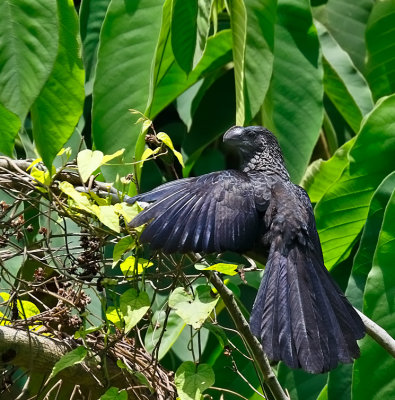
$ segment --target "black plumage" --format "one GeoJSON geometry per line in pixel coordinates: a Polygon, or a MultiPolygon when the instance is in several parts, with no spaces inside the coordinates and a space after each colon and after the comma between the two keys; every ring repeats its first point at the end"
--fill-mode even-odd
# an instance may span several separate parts
{"type": "Polygon", "coordinates": [[[237,147],[241,156],[241,170],[228,170],[166,183],[147,193],[138,195],[129,200],[152,203],[133,219],[130,225],[135,227],[148,223],[140,238],[140,242],[149,242],[153,249],[160,249],[166,252],[195,252],[210,253],[228,250],[241,253],[251,249],[268,255],[264,275],[251,313],[250,326],[253,334],[260,338],[263,348],[272,361],[283,361],[292,368],[301,368],[312,373],[321,373],[336,367],[339,362],[348,363],[359,356],[359,350],[356,340],[364,336],[364,325],[358,315],[332,279],[325,267],[311,203],[305,191],[290,181],[277,140],[271,132],[262,127],[236,127],[227,130],[223,140],[237,147]]]}

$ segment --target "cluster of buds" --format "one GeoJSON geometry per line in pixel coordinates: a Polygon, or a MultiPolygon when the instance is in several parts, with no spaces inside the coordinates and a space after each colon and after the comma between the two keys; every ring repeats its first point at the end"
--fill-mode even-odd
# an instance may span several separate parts
{"type": "Polygon", "coordinates": [[[94,236],[85,235],[83,234],[80,241],[83,251],[79,257],[77,258],[78,266],[84,270],[83,275],[94,276],[97,274],[100,268],[101,254],[101,243],[99,238],[94,236]]]}

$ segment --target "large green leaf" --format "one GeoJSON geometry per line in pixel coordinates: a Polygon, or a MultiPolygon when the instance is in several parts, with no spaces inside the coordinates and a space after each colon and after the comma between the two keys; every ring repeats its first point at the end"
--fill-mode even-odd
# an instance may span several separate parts
{"type": "Polygon", "coordinates": [[[187,76],[174,61],[174,57],[168,50],[163,58],[162,63],[168,67],[165,74],[161,69],[158,73],[158,78],[149,115],[151,118],[158,114],[159,112],[179,95],[199,80],[204,75],[216,70],[231,61],[231,51],[232,47],[231,34],[230,30],[224,30],[211,37],[208,39],[206,49],[201,60],[194,70],[187,76]]]}
{"type": "Polygon", "coordinates": [[[325,6],[320,7],[315,15],[328,29],[338,43],[350,56],[357,68],[364,73],[366,51],[365,44],[365,34],[366,26],[374,0],[361,0],[355,1],[333,0],[328,0],[325,6]]]}
{"type": "Polygon", "coordinates": [[[244,61],[244,90],[245,114],[243,124],[248,124],[261,108],[267,91],[269,87],[273,66],[274,29],[275,25],[277,0],[246,0],[245,4],[247,16],[247,25],[244,61]]]}
{"type": "Polygon", "coordinates": [[[366,42],[368,59],[367,60],[367,77],[373,93],[376,99],[395,92],[395,31],[394,27],[395,15],[395,0],[383,0],[375,3],[370,16],[366,30],[366,42]]]}
{"type": "Polygon", "coordinates": [[[100,34],[100,42],[98,52],[98,60],[93,91],[92,132],[95,146],[106,154],[112,153],[122,147],[126,148],[125,153],[129,155],[130,159],[133,154],[140,130],[140,125],[134,125],[136,117],[127,110],[131,108],[144,112],[146,108],[150,86],[152,61],[158,38],[159,33],[163,2],[159,0],[142,0],[138,2],[128,2],[120,0],[113,0],[110,4],[100,34]]]}
{"type": "MultiPolygon", "coordinates": [[[[394,225],[395,215],[395,190],[387,205],[374,256],[372,268],[369,273],[365,288],[363,312],[386,330],[393,338],[395,334],[395,326],[394,322],[395,314],[394,302],[395,282],[394,256],[395,252],[395,229],[394,225]]],[[[368,336],[361,341],[361,351],[362,357],[355,362],[352,391],[354,399],[364,398],[373,400],[390,399],[395,398],[395,380],[393,371],[395,370],[395,359],[368,336]]]]}
{"type": "Polygon", "coordinates": [[[273,131],[277,136],[284,154],[288,169],[294,182],[299,182],[302,177],[310,159],[313,149],[318,138],[323,117],[323,89],[322,78],[323,74],[321,64],[318,38],[312,19],[309,1],[287,0],[279,0],[277,11],[277,21],[275,31],[275,41],[273,75],[263,112],[263,124],[273,131]]]}
{"type": "Polygon", "coordinates": [[[355,137],[340,147],[330,159],[325,161],[321,159],[317,160],[311,164],[309,166],[302,180],[301,185],[307,192],[312,203],[317,203],[331,186],[334,183],[339,179],[345,169],[349,164],[348,154],[355,141],[355,137]]]}
{"type": "Polygon", "coordinates": [[[361,310],[363,305],[363,295],[367,278],[373,263],[373,258],[381,227],[385,209],[392,194],[395,189],[395,171],[385,178],[377,189],[372,198],[369,208],[369,214],[364,227],[359,247],[354,259],[353,266],[346,292],[347,296],[354,306],[361,310]]]}
{"type": "Polygon", "coordinates": [[[188,75],[193,67],[193,61],[196,47],[197,37],[197,27],[198,5],[196,0],[173,0],[173,11],[171,27],[171,40],[173,53],[178,64],[188,75]]]}
{"type": "Polygon", "coordinates": [[[233,54],[236,95],[236,125],[243,125],[245,120],[244,78],[244,70],[245,54],[247,31],[247,14],[244,2],[243,0],[227,0],[230,16],[231,28],[233,43],[233,54]]]}
{"type": "Polygon", "coordinates": [[[281,362],[278,369],[278,379],[283,388],[287,389],[291,399],[294,400],[315,400],[325,385],[327,380],[327,374],[315,374],[317,375],[310,374],[302,370],[294,370],[289,368],[281,362]]]}
{"type": "Polygon", "coordinates": [[[83,47],[83,58],[86,76],[86,80],[89,81],[94,75],[97,59],[97,52],[99,40],[99,36],[102,25],[110,0],[82,0],[80,8],[80,28],[83,47]]]}
{"type": "Polygon", "coordinates": [[[31,113],[33,124],[33,135],[38,152],[49,169],[56,155],[72,134],[82,113],[84,100],[84,72],[80,52],[78,20],[72,0],[58,0],[59,32],[59,39],[58,54],[52,72],[38,97],[32,107],[31,113]]]}
{"type": "Polygon", "coordinates": [[[393,112],[395,105],[395,95],[382,99],[365,119],[354,145],[349,154],[350,163],[348,167],[344,169],[342,176],[334,183],[315,207],[315,213],[326,265],[330,269],[349,253],[363,226],[368,214],[369,204],[373,194],[380,183],[394,168],[393,155],[395,151],[395,122],[393,118],[393,112]]]}
{"type": "Polygon", "coordinates": [[[349,56],[336,42],[331,35],[322,24],[316,21],[316,26],[319,33],[319,37],[323,54],[324,78],[324,88],[326,93],[343,117],[355,132],[358,132],[362,118],[365,115],[373,108],[373,102],[371,93],[368,84],[360,72],[356,69],[349,56]]]}
{"type": "Polygon", "coordinates": [[[41,0],[34,1],[26,0],[0,0],[0,13],[2,21],[0,25],[0,103],[15,114],[23,121],[50,73],[56,57],[58,42],[58,23],[56,2],[41,0]]]}
{"type": "Polygon", "coordinates": [[[14,140],[17,133],[21,126],[21,122],[17,115],[13,113],[0,104],[0,152],[1,152],[11,157],[14,146],[14,140]]]}

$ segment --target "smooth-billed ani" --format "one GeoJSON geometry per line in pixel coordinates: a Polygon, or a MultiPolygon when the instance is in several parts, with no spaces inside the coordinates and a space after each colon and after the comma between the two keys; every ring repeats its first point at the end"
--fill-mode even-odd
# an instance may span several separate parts
{"type": "Polygon", "coordinates": [[[202,176],[177,180],[162,185],[150,192],[138,195],[129,200],[152,203],[133,219],[130,225],[135,227],[148,223],[140,238],[140,242],[149,242],[152,249],[160,249],[165,252],[187,252],[218,253],[228,250],[240,253],[253,249],[268,254],[264,275],[251,313],[250,324],[251,330],[261,341],[264,351],[272,361],[283,361],[291,368],[301,368],[312,373],[321,373],[336,367],[338,363],[349,363],[359,356],[359,350],[356,340],[363,337],[365,331],[363,322],[330,276],[325,267],[311,203],[305,191],[290,181],[279,145],[274,135],[268,130],[260,126],[242,127],[235,126],[225,133],[224,141],[236,147],[241,155],[241,170],[228,170],[210,173],[202,176]]]}

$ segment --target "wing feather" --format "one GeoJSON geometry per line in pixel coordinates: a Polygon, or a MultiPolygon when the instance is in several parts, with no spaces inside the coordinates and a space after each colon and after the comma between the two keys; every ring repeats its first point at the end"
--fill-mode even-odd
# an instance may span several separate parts
{"type": "Polygon", "coordinates": [[[182,179],[162,185],[147,193],[138,195],[128,200],[128,202],[140,201],[152,203],[134,218],[129,225],[135,227],[148,223],[140,238],[141,243],[149,242],[153,249],[161,249],[166,252],[186,252],[191,251],[208,253],[229,250],[241,252],[252,247],[259,233],[259,214],[255,205],[255,198],[254,189],[247,175],[242,172],[233,170],[226,170],[205,175],[195,178],[182,179]]]}

